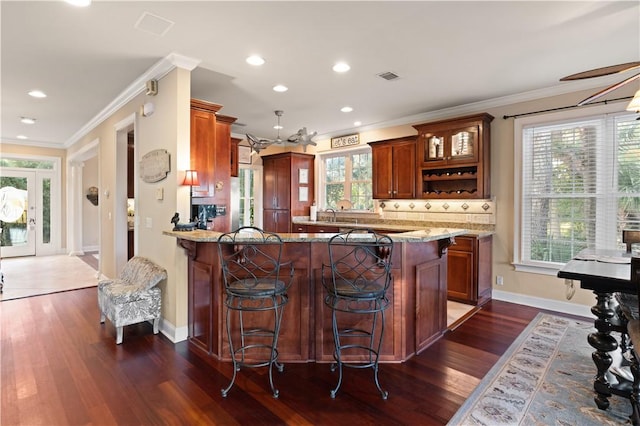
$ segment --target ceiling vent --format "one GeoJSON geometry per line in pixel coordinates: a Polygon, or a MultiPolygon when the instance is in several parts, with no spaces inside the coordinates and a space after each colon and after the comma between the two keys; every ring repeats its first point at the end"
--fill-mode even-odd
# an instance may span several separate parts
{"type": "Polygon", "coordinates": [[[162,37],[171,29],[174,24],[174,22],[159,16],[152,14],[148,12],[144,12],[135,24],[133,28],[146,32],[162,37]]]}
{"type": "Polygon", "coordinates": [[[391,81],[399,78],[400,77],[396,74],[392,72],[384,72],[377,75],[380,77],[388,81],[391,81]]]}

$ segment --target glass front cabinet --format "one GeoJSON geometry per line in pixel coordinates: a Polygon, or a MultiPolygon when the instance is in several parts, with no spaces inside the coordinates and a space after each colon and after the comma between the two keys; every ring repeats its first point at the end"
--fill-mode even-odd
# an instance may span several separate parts
{"type": "Polygon", "coordinates": [[[422,198],[486,198],[490,197],[489,182],[489,164],[490,124],[493,119],[491,115],[484,113],[475,115],[417,125],[413,126],[418,132],[417,148],[418,178],[418,191],[422,198]]]}

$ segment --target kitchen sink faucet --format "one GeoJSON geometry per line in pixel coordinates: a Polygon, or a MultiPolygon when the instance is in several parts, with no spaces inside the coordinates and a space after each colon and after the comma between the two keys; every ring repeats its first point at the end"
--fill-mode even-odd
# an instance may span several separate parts
{"type": "Polygon", "coordinates": [[[328,208],[324,211],[327,212],[332,212],[332,220],[331,218],[330,222],[336,222],[336,213],[335,209],[331,208],[328,208]]]}

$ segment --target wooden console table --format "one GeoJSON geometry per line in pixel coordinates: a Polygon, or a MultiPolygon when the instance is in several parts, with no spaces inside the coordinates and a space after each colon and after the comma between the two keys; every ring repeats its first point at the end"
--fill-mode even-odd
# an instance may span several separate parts
{"type": "MultiPolygon", "coordinates": [[[[596,304],[590,309],[596,317],[594,324],[597,331],[588,335],[588,343],[597,350],[593,353],[593,359],[597,369],[597,373],[594,382],[594,389],[596,393],[594,399],[598,407],[603,410],[609,407],[608,399],[612,394],[630,398],[632,382],[625,382],[614,384],[609,382],[607,377],[609,369],[612,363],[610,352],[617,350],[619,346],[618,342],[611,332],[626,332],[625,326],[619,317],[616,309],[617,303],[612,297],[613,293],[619,292],[636,294],[636,287],[631,281],[631,268],[629,263],[611,263],[604,261],[592,260],[574,260],[568,262],[558,273],[557,277],[580,281],[580,288],[592,290],[596,297],[596,304]]],[[[604,260],[608,257],[612,258],[631,257],[622,250],[584,250],[576,257],[599,257],[604,260]]]]}

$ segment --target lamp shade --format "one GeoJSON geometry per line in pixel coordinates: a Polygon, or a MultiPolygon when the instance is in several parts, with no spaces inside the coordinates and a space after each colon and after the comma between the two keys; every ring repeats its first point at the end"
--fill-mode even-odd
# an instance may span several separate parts
{"type": "Polygon", "coordinates": [[[184,180],[182,184],[185,185],[194,186],[198,186],[199,182],[196,170],[186,170],[185,172],[185,176],[184,180]]]}
{"type": "Polygon", "coordinates": [[[640,112],[640,90],[638,90],[629,104],[626,108],[627,111],[638,112],[640,112]]]}

